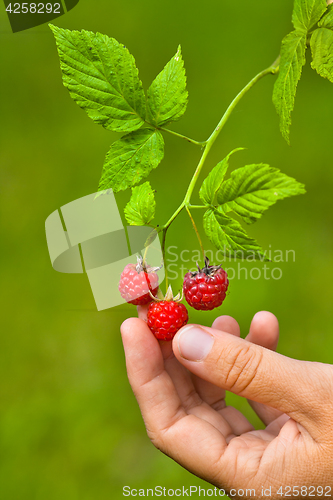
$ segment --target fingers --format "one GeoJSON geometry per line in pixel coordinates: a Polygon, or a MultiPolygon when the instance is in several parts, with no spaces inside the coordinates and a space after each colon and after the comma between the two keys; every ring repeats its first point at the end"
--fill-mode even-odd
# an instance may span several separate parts
{"type": "Polygon", "coordinates": [[[215,320],[212,325],[212,328],[220,330],[231,334],[240,337],[240,328],[238,323],[233,317],[226,315],[222,315],[215,319],[215,320]]]}
{"type": "MultiPolygon", "coordinates": [[[[276,350],[279,337],[279,326],[277,318],[271,313],[267,311],[260,311],[254,315],[250,327],[250,331],[245,340],[264,347],[271,350],[276,350]]],[[[254,401],[248,400],[250,405],[265,425],[269,424],[280,416],[281,412],[273,408],[271,408],[254,401]]]]}
{"type": "MultiPolygon", "coordinates": [[[[172,348],[171,342],[161,341],[159,343],[164,362],[164,366],[173,383],[182,405],[187,414],[192,414],[208,422],[221,432],[228,442],[233,436],[241,434],[241,431],[235,430],[233,426],[229,425],[227,419],[224,419],[220,413],[216,411],[202,399],[197,391],[192,379],[191,374],[175,357],[172,348]]],[[[224,392],[222,389],[215,387],[220,393],[224,392]]]]}
{"type": "Polygon", "coordinates": [[[279,336],[279,326],[277,318],[271,313],[267,311],[261,311],[256,313],[252,320],[249,333],[246,338],[246,340],[255,344],[260,345],[268,349],[272,350],[276,350],[278,342],[279,336]]]}
{"type": "Polygon", "coordinates": [[[258,416],[263,423],[267,426],[283,414],[281,411],[271,407],[248,399],[248,402],[252,408],[258,416]]]}
{"type": "MultiPolygon", "coordinates": [[[[195,390],[192,380],[190,372],[181,365],[174,355],[171,342],[167,341],[159,341],[159,343],[164,363],[164,367],[169,376],[172,381],[182,403],[185,407],[185,409],[201,404],[202,400],[195,390]]],[[[147,322],[147,312],[150,304],[143,306],[138,306],[137,308],[139,319],[147,322]]]]}
{"type": "Polygon", "coordinates": [[[272,433],[270,434],[278,435],[280,431],[285,424],[290,418],[290,417],[285,414],[281,414],[278,418],[274,419],[266,428],[266,431],[272,433]]]}
{"type": "MultiPolygon", "coordinates": [[[[192,379],[191,374],[175,357],[172,348],[171,342],[160,342],[160,345],[164,361],[165,370],[169,375],[180,398],[183,408],[187,414],[192,414],[208,422],[221,432],[223,436],[227,439],[227,442],[238,433],[234,429],[224,418],[202,399],[196,389],[192,379]]],[[[220,393],[223,390],[219,389],[220,393]]]]}
{"type": "Polygon", "coordinates": [[[161,341],[160,346],[164,362],[164,366],[172,381],[182,403],[186,411],[202,403],[202,399],[196,391],[190,373],[175,357],[172,348],[171,342],[161,341]]]}
{"type": "Polygon", "coordinates": [[[147,305],[141,306],[137,306],[137,310],[139,319],[141,319],[145,321],[147,321],[147,316],[149,305],[148,303],[147,305]]]}
{"type": "Polygon", "coordinates": [[[193,325],[187,325],[178,332],[173,341],[173,350],[178,360],[193,373],[225,389],[247,398],[267,405],[286,413],[311,431],[316,432],[318,421],[322,421],[323,409],[321,402],[328,398],[330,394],[329,382],[324,386],[323,377],[327,380],[329,369],[319,364],[313,364],[288,358],[230,334],[215,329],[193,325]],[[321,398],[316,394],[316,390],[321,392],[321,398]]]}
{"type": "Polygon", "coordinates": [[[128,377],[134,393],[143,412],[144,418],[147,418],[147,423],[148,427],[152,426],[154,419],[158,418],[159,424],[162,428],[167,428],[184,415],[179,397],[169,376],[164,369],[164,362],[160,347],[157,341],[144,321],[140,319],[130,318],[123,323],[121,329],[122,336],[126,359],[126,364],[128,377]]]}
{"type": "MultiPolygon", "coordinates": [[[[159,342],[164,363],[165,369],[173,383],[176,391],[184,408],[187,413],[191,413],[205,420],[213,425],[226,437],[228,441],[233,437],[247,431],[252,427],[244,416],[240,413],[230,418],[230,411],[226,409],[225,416],[219,410],[226,407],[224,399],[225,395],[224,390],[204,380],[193,375],[179,363],[172,350],[172,346],[171,342],[159,342]]],[[[239,327],[236,321],[230,316],[223,316],[215,320],[221,328],[229,329],[239,335],[239,327]]],[[[138,309],[139,318],[146,319],[146,312],[149,306],[139,306],[138,309]]]]}
{"type": "MultiPolygon", "coordinates": [[[[198,393],[204,401],[218,411],[226,407],[225,396],[225,390],[208,381],[196,376],[197,375],[192,375],[192,379],[196,389],[198,393]]],[[[236,320],[230,316],[224,315],[215,319],[213,323],[212,327],[229,333],[240,337],[240,329],[238,324],[236,320]]]]}
{"type": "MultiPolygon", "coordinates": [[[[253,427],[242,413],[230,406],[227,406],[225,400],[225,390],[208,381],[194,375],[191,376],[195,387],[201,398],[217,412],[218,412],[229,425],[234,435],[240,435],[254,429],[253,427]]],[[[240,328],[236,320],[230,316],[224,315],[215,319],[213,323],[212,327],[222,331],[224,331],[239,337],[240,335],[240,328]]],[[[233,436],[230,436],[226,438],[228,443],[233,436]]]]}
{"type": "Polygon", "coordinates": [[[144,320],[133,318],[124,322],[121,329],[126,358],[126,362],[129,380],[139,404],[144,419],[148,434],[154,444],[188,469],[198,475],[213,479],[217,474],[218,463],[225,450],[227,445],[224,437],[215,426],[200,416],[186,413],[169,375],[164,369],[164,363],[162,353],[158,342],[151,333],[144,320]]]}
{"type": "MultiPolygon", "coordinates": [[[[219,412],[220,414],[230,426],[232,429],[234,434],[238,436],[254,430],[253,426],[241,412],[235,408],[231,406],[227,406],[219,412]]],[[[229,442],[228,438],[226,442],[229,442]]]]}
{"type": "MultiPolygon", "coordinates": [[[[261,311],[256,314],[251,322],[250,331],[246,338],[250,342],[267,348],[268,349],[275,350],[277,346],[279,334],[279,326],[277,318],[272,313],[265,311],[261,311]]],[[[248,400],[250,405],[266,426],[281,415],[281,412],[272,408],[266,406],[259,403],[248,400]]],[[[240,335],[240,329],[236,320],[229,316],[220,316],[213,323],[212,328],[227,332],[239,337],[240,335]]],[[[216,389],[212,390],[213,394],[218,394],[219,388],[201,379],[197,379],[202,381],[201,385],[209,386],[216,389]]],[[[235,423],[245,418],[241,413],[237,416],[232,414],[232,421],[235,423]]],[[[240,425],[236,425],[237,429],[244,428],[240,425]]],[[[226,418],[225,414],[223,413],[224,418],[226,418]]],[[[226,406],[224,399],[224,406],[226,406]]],[[[247,425],[245,421],[245,426],[247,425]]]]}

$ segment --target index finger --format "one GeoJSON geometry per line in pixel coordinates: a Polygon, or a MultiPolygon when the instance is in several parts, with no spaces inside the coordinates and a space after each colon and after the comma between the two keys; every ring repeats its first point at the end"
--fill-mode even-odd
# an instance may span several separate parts
{"type": "Polygon", "coordinates": [[[146,322],[147,322],[147,316],[149,305],[148,303],[147,305],[141,306],[137,306],[138,317],[146,322]]]}
{"type": "Polygon", "coordinates": [[[193,414],[187,414],[170,377],[164,368],[163,358],[159,344],[143,320],[132,317],[124,322],[121,329],[125,352],[128,375],[131,386],[138,401],[148,434],[154,445],[189,470],[198,475],[210,478],[216,478],[219,462],[227,446],[224,436],[209,422],[193,414]]]}

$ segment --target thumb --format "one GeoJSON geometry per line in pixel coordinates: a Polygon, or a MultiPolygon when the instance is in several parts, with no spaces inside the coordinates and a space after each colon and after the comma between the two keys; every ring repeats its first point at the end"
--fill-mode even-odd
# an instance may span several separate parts
{"type": "Polygon", "coordinates": [[[177,332],[173,340],[173,346],[174,354],[181,363],[194,374],[222,388],[244,397],[270,406],[287,414],[306,428],[313,435],[310,429],[315,430],[319,421],[323,420],[327,414],[327,402],[332,400],[332,395],[330,387],[333,373],[330,365],[295,360],[284,356],[260,346],[224,332],[210,328],[197,325],[188,325],[177,332]]]}

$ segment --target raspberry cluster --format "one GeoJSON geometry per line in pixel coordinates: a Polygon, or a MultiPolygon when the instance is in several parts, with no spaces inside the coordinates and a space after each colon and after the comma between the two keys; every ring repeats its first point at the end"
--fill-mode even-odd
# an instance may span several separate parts
{"type": "MultiPolygon", "coordinates": [[[[158,288],[158,276],[156,272],[159,268],[153,268],[146,264],[140,255],[137,264],[128,264],[122,273],[119,284],[119,290],[123,298],[129,303],[136,305],[144,305],[150,303],[147,315],[147,324],[157,339],[162,340],[171,340],[179,329],[188,323],[188,312],[185,306],[179,302],[183,299],[179,294],[174,297],[170,286],[164,298],[158,288]]],[[[206,256],[205,265],[201,270],[197,263],[198,271],[194,272],[189,272],[185,275],[183,285],[183,292],[186,300],[190,306],[198,310],[211,310],[221,305],[224,301],[229,284],[226,272],[219,266],[213,266],[209,264],[209,260],[206,256]]]]}

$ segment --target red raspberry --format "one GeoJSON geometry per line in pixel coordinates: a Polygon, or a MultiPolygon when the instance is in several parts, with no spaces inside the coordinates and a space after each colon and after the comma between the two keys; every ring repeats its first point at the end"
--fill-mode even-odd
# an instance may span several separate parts
{"type": "Polygon", "coordinates": [[[206,256],[205,261],[205,267],[201,270],[197,263],[198,272],[189,272],[185,275],[183,285],[183,290],[185,298],[189,305],[198,310],[211,310],[221,305],[225,298],[229,283],[226,272],[219,266],[209,266],[209,260],[206,256]]]}
{"type": "Polygon", "coordinates": [[[162,340],[171,340],[180,328],[187,324],[188,320],[188,313],[186,308],[183,304],[172,301],[162,301],[158,302],[153,302],[149,305],[148,312],[148,325],[151,330],[157,339],[162,340]]]}
{"type": "Polygon", "coordinates": [[[126,265],[121,275],[121,276],[118,288],[121,295],[127,302],[136,305],[145,305],[152,301],[152,297],[150,296],[149,291],[154,295],[156,295],[158,288],[158,276],[155,271],[160,269],[151,267],[143,263],[141,255],[138,259],[137,264],[130,264],[126,265]]]}
{"type": "Polygon", "coordinates": [[[188,320],[188,313],[186,307],[178,301],[182,300],[179,293],[176,297],[173,297],[171,286],[170,285],[165,296],[162,300],[157,299],[149,305],[147,317],[147,322],[149,327],[157,339],[162,340],[171,340],[180,328],[187,324],[188,320]]]}

